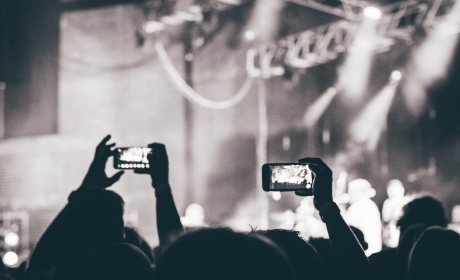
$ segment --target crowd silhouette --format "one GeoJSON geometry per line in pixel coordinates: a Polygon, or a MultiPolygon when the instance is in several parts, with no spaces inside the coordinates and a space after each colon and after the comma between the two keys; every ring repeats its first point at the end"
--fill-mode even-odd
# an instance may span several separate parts
{"type": "MultiPolygon", "coordinates": [[[[348,225],[332,195],[332,170],[319,158],[302,158],[299,163],[308,163],[314,175],[313,190],[313,203],[327,229],[328,238],[304,238],[298,231],[283,229],[261,230],[254,229],[250,232],[237,232],[228,228],[213,228],[205,227],[189,230],[182,223],[175,205],[169,181],[169,165],[166,149],[163,144],[155,143],[149,145],[153,152],[148,155],[150,165],[148,169],[156,199],[156,216],[159,241],[159,246],[153,249],[135,229],[125,226],[123,221],[124,203],[122,197],[108,188],[120,179],[124,172],[123,170],[108,178],[105,169],[106,162],[114,153],[114,144],[107,144],[111,137],[107,135],[97,147],[93,161],[80,187],[69,195],[68,203],[49,226],[36,245],[28,261],[15,269],[8,268],[0,262],[0,280],[59,280],[63,279],[76,280],[128,280],[207,279],[306,279],[322,280],[333,279],[410,279],[460,279],[460,234],[447,228],[448,221],[442,204],[431,196],[419,196],[405,204],[395,225],[400,231],[399,242],[395,248],[386,248],[367,257],[368,242],[361,229],[348,225]]],[[[366,185],[358,190],[368,190],[371,185],[366,185]]],[[[307,195],[301,191],[295,191],[298,196],[307,195]]],[[[390,219],[385,217],[384,224],[389,224],[390,219]]],[[[147,173],[142,170],[135,170],[136,173],[147,173]]]]}

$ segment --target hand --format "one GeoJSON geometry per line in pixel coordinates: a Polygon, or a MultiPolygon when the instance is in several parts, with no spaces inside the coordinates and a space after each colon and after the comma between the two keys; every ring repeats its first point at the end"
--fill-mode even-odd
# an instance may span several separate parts
{"type": "MultiPolygon", "coordinates": [[[[313,194],[315,209],[319,210],[326,204],[329,202],[333,202],[332,191],[332,171],[321,159],[317,158],[304,158],[299,160],[299,163],[307,163],[314,176],[313,177],[313,194]]],[[[295,191],[296,195],[303,196],[303,191],[295,191]]]]}
{"type": "MultiPolygon", "coordinates": [[[[149,167],[148,172],[152,179],[152,186],[157,190],[160,186],[169,185],[169,165],[168,158],[165,146],[160,143],[154,143],[147,146],[152,149],[152,153],[149,153],[147,156],[149,163],[149,167]]],[[[134,169],[135,173],[145,173],[142,169],[134,169]]]]}
{"type": "Polygon", "coordinates": [[[111,137],[110,135],[107,135],[99,144],[96,148],[95,156],[85,177],[80,189],[89,189],[93,188],[104,189],[110,186],[120,179],[120,178],[124,173],[124,171],[121,171],[109,178],[105,172],[105,168],[108,158],[114,154],[111,148],[115,146],[115,143],[107,144],[111,137]]]}

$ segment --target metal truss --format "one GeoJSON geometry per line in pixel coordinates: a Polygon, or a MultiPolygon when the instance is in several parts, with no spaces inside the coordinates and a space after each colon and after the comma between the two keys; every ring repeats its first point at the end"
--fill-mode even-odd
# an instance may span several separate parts
{"type": "Polygon", "coordinates": [[[320,11],[327,13],[353,21],[359,21],[361,18],[361,10],[370,5],[367,2],[362,0],[287,0],[285,1],[297,4],[320,11]]]}
{"type": "MultiPolygon", "coordinates": [[[[346,20],[342,20],[304,31],[297,34],[290,35],[276,42],[265,44],[247,52],[248,60],[247,68],[249,75],[269,77],[268,73],[280,73],[279,68],[281,64],[295,68],[307,68],[334,60],[339,54],[348,50],[352,44],[361,22],[357,20],[358,14],[352,15],[352,10],[356,11],[366,6],[366,2],[357,1],[347,3],[348,6],[342,4],[335,7],[324,8],[325,4],[311,0],[287,0],[294,3],[301,2],[310,7],[322,5],[321,10],[337,15],[341,14],[346,20]],[[344,11],[349,8],[349,12],[344,11]]],[[[410,0],[396,3],[381,8],[382,16],[377,25],[372,47],[372,51],[377,52],[387,51],[399,39],[411,43],[413,35],[417,27],[422,27],[428,32],[438,29],[455,27],[454,32],[460,32],[460,22],[459,17],[452,16],[458,11],[452,11],[456,0],[440,0],[428,1],[410,0]],[[450,20],[446,21],[449,16],[450,20]]]]}

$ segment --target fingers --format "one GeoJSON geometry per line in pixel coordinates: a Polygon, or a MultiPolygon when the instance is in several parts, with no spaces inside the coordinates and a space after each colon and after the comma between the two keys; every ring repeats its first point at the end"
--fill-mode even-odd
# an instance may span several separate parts
{"type": "Polygon", "coordinates": [[[296,192],[295,190],[295,195],[300,196],[312,196],[313,194],[312,190],[297,190],[296,192]]]}
{"type": "Polygon", "coordinates": [[[101,147],[105,146],[108,141],[110,140],[111,136],[110,134],[108,135],[99,143],[97,147],[101,147]]]}
{"type": "Polygon", "coordinates": [[[135,172],[133,173],[140,174],[147,174],[149,173],[149,169],[145,168],[143,169],[136,169],[132,170],[135,172]]]}
{"type": "Polygon", "coordinates": [[[147,157],[151,163],[156,163],[154,162],[160,163],[167,162],[168,160],[166,149],[164,144],[158,143],[154,143],[147,145],[152,149],[152,153],[148,154],[147,157]]]}
{"type": "Polygon", "coordinates": [[[108,185],[106,186],[108,187],[112,185],[119,180],[124,173],[124,171],[120,171],[116,173],[116,174],[109,178],[107,180],[108,185]]]}
{"type": "Polygon", "coordinates": [[[306,157],[308,158],[303,158],[298,160],[299,163],[306,163],[310,166],[309,167],[315,174],[316,176],[316,173],[323,173],[324,175],[328,175],[332,176],[332,171],[321,159],[317,158],[310,158],[306,157]]]}
{"type": "Polygon", "coordinates": [[[167,155],[165,145],[160,143],[151,143],[153,144],[149,144],[148,147],[152,148],[152,153],[154,154],[164,156],[162,155],[167,155]]]}

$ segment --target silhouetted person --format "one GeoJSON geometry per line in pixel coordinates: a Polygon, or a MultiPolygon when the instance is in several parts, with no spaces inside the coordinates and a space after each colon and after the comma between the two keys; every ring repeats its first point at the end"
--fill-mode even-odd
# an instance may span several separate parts
{"type": "Polygon", "coordinates": [[[81,255],[70,267],[67,279],[71,280],[152,280],[153,270],[151,266],[151,263],[145,254],[136,246],[126,243],[119,243],[115,244],[112,244],[86,254],[81,255]]]}
{"type": "Polygon", "coordinates": [[[136,246],[137,247],[146,255],[150,262],[154,261],[153,253],[152,249],[146,240],[134,229],[129,227],[125,227],[125,242],[136,246]]]}
{"type": "Polygon", "coordinates": [[[368,244],[365,239],[363,232],[359,229],[353,226],[350,226],[350,228],[356,237],[358,241],[363,249],[363,250],[367,250],[368,248],[368,244]]]}
{"type": "Polygon", "coordinates": [[[328,272],[331,277],[331,279],[337,279],[340,277],[339,276],[336,272],[336,267],[334,257],[334,255],[330,241],[326,238],[310,238],[308,241],[315,249],[322,260],[328,272]]]}
{"type": "Polygon", "coordinates": [[[283,279],[287,280],[295,279],[294,271],[285,253],[268,239],[257,235],[250,235],[234,232],[230,229],[218,228],[216,229],[201,229],[187,233],[180,237],[168,247],[158,262],[154,274],[154,280],[185,279],[220,280],[234,280],[283,279]]]}
{"type": "Polygon", "coordinates": [[[58,215],[42,236],[32,253],[26,273],[26,279],[35,279],[39,277],[43,278],[47,276],[51,279],[66,279],[67,271],[71,263],[81,255],[105,246],[123,241],[124,229],[123,213],[124,203],[122,198],[115,192],[104,190],[120,179],[123,171],[118,172],[113,177],[108,177],[105,172],[105,166],[108,159],[113,153],[112,149],[115,144],[107,144],[110,135],[103,139],[96,149],[94,159],[79,189],[71,193],[68,204],[58,215]]]}
{"type": "Polygon", "coordinates": [[[460,235],[454,231],[441,228],[442,227],[430,227],[422,233],[420,237],[415,244],[410,255],[407,280],[441,279],[448,280],[460,279],[460,235]]]}
{"type": "MultiPolygon", "coordinates": [[[[306,158],[298,160],[301,163],[307,163],[314,176],[313,183],[313,199],[315,207],[319,212],[321,219],[326,225],[331,245],[333,250],[335,263],[335,275],[339,275],[341,279],[372,279],[372,274],[368,260],[361,246],[350,228],[340,214],[340,209],[333,200],[332,193],[332,170],[321,160],[317,158],[306,158]]],[[[304,196],[309,195],[309,191],[296,191],[296,195],[304,196]]]]}
{"type": "Polygon", "coordinates": [[[151,178],[152,186],[155,191],[156,203],[156,214],[157,228],[159,239],[159,247],[155,248],[154,260],[155,259],[160,256],[163,249],[165,247],[178,235],[184,232],[184,229],[174,201],[171,188],[169,182],[169,163],[165,145],[160,143],[152,143],[147,146],[152,149],[152,152],[147,155],[149,162],[149,167],[148,171],[136,169],[134,173],[149,174],[151,178]]]}
{"type": "Polygon", "coordinates": [[[350,205],[345,214],[344,217],[346,221],[349,225],[354,226],[362,231],[365,239],[368,245],[368,249],[366,251],[366,256],[381,251],[382,247],[382,237],[380,213],[378,207],[371,199],[371,198],[375,196],[376,191],[366,179],[356,179],[348,183],[348,192],[350,196],[350,205]]]}
{"type": "Polygon", "coordinates": [[[423,196],[412,200],[402,208],[402,215],[396,224],[400,230],[400,242],[403,247],[391,248],[375,254],[369,257],[375,279],[400,279],[406,275],[408,250],[412,247],[414,235],[427,227],[434,225],[444,227],[447,225],[447,220],[443,206],[438,200],[430,196],[423,196]],[[410,228],[410,232],[406,233],[410,228]],[[404,236],[404,242],[402,241],[404,236]]]}
{"type": "Polygon", "coordinates": [[[394,259],[395,265],[394,271],[392,269],[391,279],[399,279],[401,280],[406,279],[409,259],[410,254],[415,242],[417,238],[424,230],[428,228],[428,226],[424,224],[417,224],[411,226],[405,230],[403,235],[400,238],[399,245],[396,251],[394,259]]]}
{"type": "Polygon", "coordinates": [[[383,242],[387,247],[392,248],[397,247],[399,239],[400,232],[396,225],[397,221],[400,217],[402,213],[402,207],[411,199],[403,194],[405,194],[405,189],[401,181],[396,179],[393,179],[388,182],[387,188],[387,192],[388,198],[384,202],[382,209],[383,238],[383,242]]]}
{"type": "Polygon", "coordinates": [[[262,231],[256,231],[257,234],[261,234],[271,239],[287,254],[294,268],[299,279],[309,279],[314,280],[325,279],[329,279],[329,276],[325,266],[314,247],[301,237],[299,232],[293,230],[277,229],[272,230],[262,231]]]}
{"type": "Polygon", "coordinates": [[[403,232],[409,227],[416,224],[424,224],[428,226],[435,226],[446,227],[448,223],[442,203],[430,196],[425,196],[414,199],[405,205],[402,210],[402,217],[398,220],[397,225],[400,229],[401,235],[405,233],[403,232]]]}

